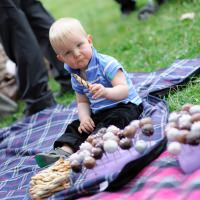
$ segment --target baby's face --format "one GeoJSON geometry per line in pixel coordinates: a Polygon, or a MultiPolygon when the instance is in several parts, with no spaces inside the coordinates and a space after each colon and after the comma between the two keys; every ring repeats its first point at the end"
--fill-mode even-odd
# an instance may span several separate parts
{"type": "Polygon", "coordinates": [[[73,69],[79,69],[83,70],[87,68],[89,62],[92,56],[92,39],[90,35],[86,36],[85,36],[82,34],[75,34],[72,36],[66,41],[65,46],[63,46],[60,50],[61,53],[58,56],[59,60],[67,64],[73,69]]]}

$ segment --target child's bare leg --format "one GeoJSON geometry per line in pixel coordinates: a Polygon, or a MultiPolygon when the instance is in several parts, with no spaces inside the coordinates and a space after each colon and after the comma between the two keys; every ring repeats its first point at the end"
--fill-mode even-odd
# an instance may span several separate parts
{"type": "Polygon", "coordinates": [[[71,154],[73,154],[74,153],[72,149],[72,148],[67,145],[64,145],[60,148],[63,150],[71,154]]]}

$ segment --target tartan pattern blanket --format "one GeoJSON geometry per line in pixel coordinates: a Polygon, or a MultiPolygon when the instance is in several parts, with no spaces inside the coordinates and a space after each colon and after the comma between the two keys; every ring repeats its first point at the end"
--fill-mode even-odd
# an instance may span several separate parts
{"type": "MultiPolygon", "coordinates": [[[[99,160],[94,170],[85,170],[80,174],[72,174],[71,179],[73,186],[69,189],[57,193],[48,199],[60,199],[77,198],[89,194],[93,194],[107,189],[110,183],[117,179],[126,164],[133,160],[141,157],[150,152],[164,139],[164,127],[166,123],[168,115],[168,109],[166,103],[161,99],[155,96],[166,89],[168,89],[181,83],[194,73],[199,72],[200,66],[200,58],[194,59],[176,60],[170,67],[150,73],[131,73],[130,75],[137,90],[143,98],[144,110],[141,117],[146,116],[151,116],[155,125],[155,133],[151,139],[151,143],[143,154],[138,154],[133,148],[129,151],[121,150],[117,153],[112,154],[99,160]]],[[[40,170],[37,166],[34,159],[34,155],[40,152],[48,151],[52,149],[53,142],[64,132],[68,124],[73,120],[77,118],[77,112],[76,103],[74,102],[68,106],[59,105],[44,110],[28,118],[21,119],[9,127],[0,129],[0,199],[30,199],[28,191],[30,178],[40,170]]],[[[126,187],[131,187],[132,194],[136,195],[134,191],[139,191],[140,195],[145,192],[145,198],[141,198],[146,199],[151,198],[151,183],[146,183],[150,187],[142,189],[144,185],[138,178],[143,176],[138,176],[121,190],[117,194],[122,196],[126,194],[126,187]]],[[[110,193],[102,192],[93,197],[96,199],[104,199],[116,193],[110,193]]],[[[152,167],[152,163],[150,166],[146,167],[142,173],[152,167]]],[[[159,187],[155,187],[154,192],[159,192],[159,187]]],[[[158,169],[164,167],[157,162],[158,169]]],[[[145,140],[148,140],[144,136],[140,136],[145,140]]],[[[159,182],[161,177],[157,178],[159,182]]]]}
{"type": "Polygon", "coordinates": [[[101,192],[90,197],[82,198],[80,200],[111,200],[109,199],[120,200],[134,199],[139,200],[171,200],[196,200],[200,198],[200,169],[191,174],[187,175],[182,172],[179,166],[177,159],[172,155],[166,151],[159,156],[159,158],[154,161],[140,172],[137,176],[128,183],[118,190],[114,192],[104,191],[106,192],[101,192]]]}

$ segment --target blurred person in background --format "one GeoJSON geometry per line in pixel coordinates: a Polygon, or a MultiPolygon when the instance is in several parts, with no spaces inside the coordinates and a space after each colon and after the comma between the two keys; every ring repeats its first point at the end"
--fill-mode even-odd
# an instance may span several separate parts
{"type": "Polygon", "coordinates": [[[19,98],[25,101],[26,105],[25,114],[28,116],[56,104],[54,97],[51,91],[48,87],[48,74],[46,65],[44,61],[44,56],[49,61],[50,65],[53,69],[54,78],[57,80],[60,85],[60,95],[62,95],[64,91],[71,91],[70,75],[64,68],[62,63],[58,61],[54,52],[50,44],[48,35],[50,26],[54,21],[53,17],[46,11],[40,1],[34,0],[0,0],[0,11],[1,15],[0,20],[0,38],[6,53],[11,60],[17,64],[17,77],[19,98]]]}

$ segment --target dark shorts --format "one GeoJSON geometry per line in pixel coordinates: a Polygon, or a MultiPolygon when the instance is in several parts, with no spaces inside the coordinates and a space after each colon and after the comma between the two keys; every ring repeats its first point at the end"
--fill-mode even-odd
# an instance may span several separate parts
{"type": "MultiPolygon", "coordinates": [[[[139,106],[131,103],[125,104],[121,103],[116,106],[116,107],[103,110],[95,114],[92,114],[91,116],[95,124],[95,128],[94,132],[96,132],[101,128],[106,127],[106,128],[111,125],[114,125],[121,129],[122,129],[126,126],[133,120],[138,119],[143,110],[143,107],[141,103],[139,106]]],[[[78,131],[78,128],[80,124],[80,120],[76,120],[71,123],[68,126],[65,132],[61,137],[56,140],[54,144],[54,148],[59,147],[61,147],[66,144],[70,146],[74,151],[78,150],[80,145],[86,140],[89,134],[83,132],[81,135],[78,131]]]]}

